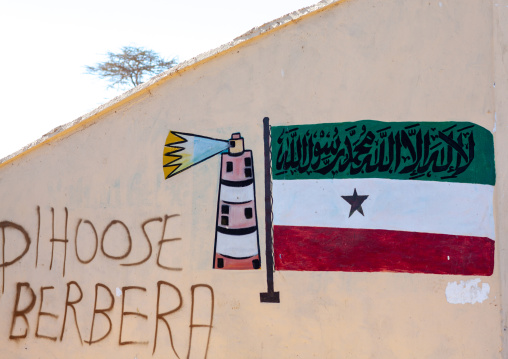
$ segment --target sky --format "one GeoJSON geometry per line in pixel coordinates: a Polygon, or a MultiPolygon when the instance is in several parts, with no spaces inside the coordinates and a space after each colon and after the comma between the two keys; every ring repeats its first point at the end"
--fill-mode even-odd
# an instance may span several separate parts
{"type": "Polygon", "coordinates": [[[0,159],[17,151],[56,127],[76,119],[121,94],[124,90],[108,89],[108,82],[85,73],[85,65],[94,65],[106,59],[105,53],[119,51],[122,46],[139,46],[156,51],[165,58],[177,57],[181,62],[226,43],[255,27],[304,7],[315,4],[319,0],[258,0],[254,1],[210,0],[179,1],[173,0],[89,0],[85,1],[65,0],[0,0],[0,65],[3,83],[0,87],[0,159]]]}

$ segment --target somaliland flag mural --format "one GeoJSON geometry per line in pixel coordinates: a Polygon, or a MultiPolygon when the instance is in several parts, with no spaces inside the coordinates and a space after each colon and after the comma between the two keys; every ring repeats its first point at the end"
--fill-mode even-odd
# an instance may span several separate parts
{"type": "Polygon", "coordinates": [[[274,261],[276,270],[337,271],[378,271],[473,275],[492,275],[494,263],[494,239],[493,194],[495,174],[493,136],[488,130],[472,123],[458,122],[389,123],[365,120],[347,123],[271,127],[274,261]]]}

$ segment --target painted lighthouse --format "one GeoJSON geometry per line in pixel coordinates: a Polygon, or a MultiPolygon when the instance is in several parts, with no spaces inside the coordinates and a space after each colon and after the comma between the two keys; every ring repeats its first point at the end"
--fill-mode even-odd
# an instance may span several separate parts
{"type": "Polygon", "coordinates": [[[244,149],[244,140],[240,133],[233,133],[229,142],[228,152],[221,154],[220,184],[219,184],[214,252],[214,268],[221,269],[259,269],[261,265],[260,256],[258,228],[255,195],[254,168],[252,151],[244,149]]]}
{"type": "Polygon", "coordinates": [[[182,132],[170,131],[166,139],[163,156],[164,177],[167,179],[216,155],[221,154],[221,163],[215,232],[213,268],[222,269],[259,269],[261,266],[255,194],[254,169],[252,151],[244,149],[244,140],[239,133],[233,133],[229,140],[223,140],[182,132]]]}

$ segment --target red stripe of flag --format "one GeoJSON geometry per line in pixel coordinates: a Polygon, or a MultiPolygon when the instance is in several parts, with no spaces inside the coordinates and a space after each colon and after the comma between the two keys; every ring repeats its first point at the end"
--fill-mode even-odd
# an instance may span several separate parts
{"type": "Polygon", "coordinates": [[[410,232],[368,229],[362,229],[284,226],[274,225],[274,256],[276,270],[312,271],[373,272],[377,271],[491,276],[493,272],[494,260],[494,241],[485,237],[480,237],[410,232]]]}

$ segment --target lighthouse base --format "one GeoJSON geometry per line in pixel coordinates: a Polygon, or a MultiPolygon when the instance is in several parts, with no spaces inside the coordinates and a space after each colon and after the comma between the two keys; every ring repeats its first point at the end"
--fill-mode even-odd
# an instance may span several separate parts
{"type": "Polygon", "coordinates": [[[215,256],[214,264],[214,268],[219,269],[244,270],[260,269],[261,265],[261,261],[260,260],[259,255],[257,255],[245,258],[237,258],[225,256],[218,253],[215,256]]]}

